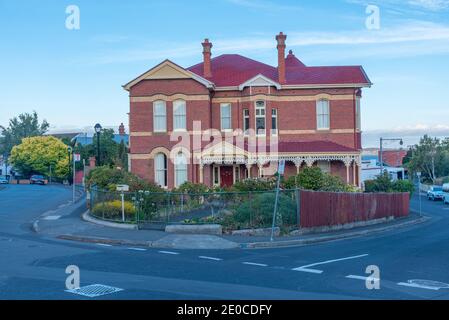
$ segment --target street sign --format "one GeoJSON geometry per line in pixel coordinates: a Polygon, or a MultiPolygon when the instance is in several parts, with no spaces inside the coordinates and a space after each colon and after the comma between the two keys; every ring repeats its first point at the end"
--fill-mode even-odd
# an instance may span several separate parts
{"type": "Polygon", "coordinates": [[[79,162],[81,159],[81,155],[79,154],[75,154],[74,153],[73,158],[75,162],[79,162]]]}
{"type": "Polygon", "coordinates": [[[278,173],[281,175],[283,175],[285,170],[285,160],[280,160],[278,166],[278,173]]]}
{"type": "Polygon", "coordinates": [[[129,190],[129,185],[117,185],[116,188],[117,191],[126,192],[130,191],[129,190]]]}

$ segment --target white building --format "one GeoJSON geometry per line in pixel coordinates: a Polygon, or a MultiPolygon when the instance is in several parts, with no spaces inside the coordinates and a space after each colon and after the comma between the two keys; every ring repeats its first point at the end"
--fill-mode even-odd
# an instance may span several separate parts
{"type": "MultiPolygon", "coordinates": [[[[372,180],[381,174],[381,168],[379,164],[376,159],[362,159],[361,172],[361,180],[363,184],[367,180],[372,180]]],[[[384,170],[385,170],[389,173],[390,177],[393,181],[398,180],[402,180],[406,178],[406,170],[402,167],[394,167],[384,166],[384,170]]]]}

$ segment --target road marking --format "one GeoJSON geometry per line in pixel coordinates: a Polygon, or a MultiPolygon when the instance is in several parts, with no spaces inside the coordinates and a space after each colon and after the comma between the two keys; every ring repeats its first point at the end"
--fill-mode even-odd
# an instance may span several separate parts
{"type": "Polygon", "coordinates": [[[157,251],[162,254],[178,255],[180,254],[176,252],[166,251],[157,251]]]}
{"type": "Polygon", "coordinates": [[[139,251],[147,251],[147,249],[142,248],[129,247],[126,249],[130,250],[139,251]]]}
{"type": "Polygon", "coordinates": [[[266,267],[269,265],[265,264],[258,263],[248,262],[242,262],[242,264],[256,266],[266,267]]]}
{"type": "Polygon", "coordinates": [[[363,276],[353,275],[349,275],[345,277],[351,279],[356,279],[365,281],[369,280],[370,281],[380,281],[380,279],[372,277],[363,276]]]}
{"type": "Polygon", "coordinates": [[[57,220],[62,217],[59,215],[50,215],[45,217],[44,216],[43,220],[57,220]]]}
{"type": "Polygon", "coordinates": [[[200,259],[205,259],[209,260],[220,261],[224,259],[219,258],[204,256],[199,256],[200,259]]]}
{"type": "Polygon", "coordinates": [[[424,289],[435,290],[439,290],[439,288],[435,287],[431,287],[417,284],[409,283],[399,282],[398,285],[403,286],[418,288],[424,289]]]}
{"type": "Polygon", "coordinates": [[[347,257],[336,259],[329,260],[325,261],[302,266],[295,268],[291,269],[294,271],[297,271],[313,273],[320,274],[324,272],[321,270],[309,268],[314,266],[332,263],[335,262],[353,259],[364,257],[369,255],[367,254],[362,254],[360,255],[347,257]]]}
{"type": "Polygon", "coordinates": [[[108,244],[100,243],[96,243],[96,245],[101,246],[108,247],[112,247],[112,245],[108,244]]]}

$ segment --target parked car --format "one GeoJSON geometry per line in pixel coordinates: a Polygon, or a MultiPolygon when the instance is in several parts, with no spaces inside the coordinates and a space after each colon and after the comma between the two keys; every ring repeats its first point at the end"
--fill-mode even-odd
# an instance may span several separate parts
{"type": "Polygon", "coordinates": [[[432,201],[439,200],[443,200],[444,196],[443,189],[441,186],[431,186],[427,193],[427,196],[428,200],[434,200],[432,201]]]}
{"type": "Polygon", "coordinates": [[[443,199],[444,204],[449,204],[449,183],[444,183],[442,187],[444,196],[443,199]]]}
{"type": "Polygon", "coordinates": [[[0,184],[9,184],[9,180],[5,177],[0,177],[0,184]]]}
{"type": "Polygon", "coordinates": [[[45,185],[46,183],[46,182],[45,178],[41,175],[32,175],[30,179],[30,184],[36,184],[45,185]]]}

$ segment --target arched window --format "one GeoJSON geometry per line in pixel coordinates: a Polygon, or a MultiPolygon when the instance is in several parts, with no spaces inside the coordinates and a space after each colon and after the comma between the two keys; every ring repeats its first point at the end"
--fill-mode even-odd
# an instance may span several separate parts
{"type": "Polygon", "coordinates": [[[175,187],[178,187],[187,181],[187,159],[185,155],[181,152],[180,152],[176,155],[175,162],[175,187]]]}
{"type": "Polygon", "coordinates": [[[183,100],[177,100],[173,102],[173,129],[176,130],[186,130],[186,102],[183,100]]]}
{"type": "Polygon", "coordinates": [[[166,132],[167,128],[166,113],[166,105],[165,101],[160,100],[153,102],[153,131],[156,132],[166,132]]]}
{"type": "Polygon", "coordinates": [[[157,153],[154,159],[155,167],[155,183],[158,185],[162,187],[167,187],[167,180],[168,182],[167,175],[167,157],[166,155],[162,153],[157,153]]]}
{"type": "Polygon", "coordinates": [[[330,121],[329,104],[329,100],[322,99],[317,101],[316,109],[317,123],[317,129],[320,130],[326,130],[330,129],[330,121]]]}

